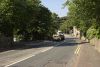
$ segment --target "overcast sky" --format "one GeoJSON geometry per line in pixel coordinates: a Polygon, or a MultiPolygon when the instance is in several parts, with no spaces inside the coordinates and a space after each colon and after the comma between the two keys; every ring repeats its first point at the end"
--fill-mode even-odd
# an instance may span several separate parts
{"type": "Polygon", "coordinates": [[[64,8],[62,8],[64,3],[65,3],[66,0],[41,0],[43,5],[47,7],[47,9],[48,7],[50,11],[51,9],[51,11],[56,13],[61,17],[66,16],[68,11],[68,9],[66,8],[62,9],[64,8]]]}

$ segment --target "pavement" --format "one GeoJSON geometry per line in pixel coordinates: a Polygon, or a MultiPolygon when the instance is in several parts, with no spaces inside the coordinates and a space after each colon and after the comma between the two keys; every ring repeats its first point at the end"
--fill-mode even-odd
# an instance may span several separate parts
{"type": "Polygon", "coordinates": [[[84,43],[81,45],[81,49],[79,54],[78,55],[75,65],[72,67],[100,67],[100,53],[93,47],[95,46],[92,46],[88,43],[84,43]]]}

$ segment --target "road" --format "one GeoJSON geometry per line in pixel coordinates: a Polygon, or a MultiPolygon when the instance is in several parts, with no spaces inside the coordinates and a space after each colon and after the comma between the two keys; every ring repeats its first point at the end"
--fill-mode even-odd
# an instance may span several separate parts
{"type": "MultiPolygon", "coordinates": [[[[16,55],[15,56],[14,58],[13,56],[13,60],[12,57],[10,58],[12,59],[11,62],[9,63],[5,63],[5,65],[3,66],[2,64],[2,67],[66,67],[67,66],[71,63],[70,60],[74,57],[76,48],[77,48],[78,43],[77,43],[78,41],[79,40],[72,37],[67,37],[66,40],[65,40],[61,42],[56,42],[55,45],[49,46],[51,45],[44,47],[46,46],[35,48],[21,50],[17,50],[16,53],[18,53],[13,55],[12,56],[16,55]],[[15,60],[16,58],[19,59],[21,60],[15,60]],[[19,57],[21,58],[18,58],[19,57]]],[[[4,57],[5,59],[6,60],[0,60],[6,62],[8,61],[9,62],[9,59],[8,59],[11,54],[15,53],[13,50],[12,52],[8,52],[6,53],[10,54],[7,59],[4,57]]],[[[0,55],[1,57],[0,59],[2,59],[2,56],[4,56],[3,54],[0,55]]],[[[6,54],[5,52],[4,54],[6,54]]]]}

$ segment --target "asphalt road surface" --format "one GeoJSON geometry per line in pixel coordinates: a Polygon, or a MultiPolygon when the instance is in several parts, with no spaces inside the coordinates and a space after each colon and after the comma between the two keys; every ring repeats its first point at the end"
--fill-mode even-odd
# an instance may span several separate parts
{"type": "Polygon", "coordinates": [[[63,41],[55,42],[57,41],[46,41],[35,43],[33,43],[25,44],[32,47],[25,48],[21,48],[7,51],[3,52],[0,53],[0,67],[74,67],[69,65],[72,64],[71,60],[77,55],[75,54],[79,52],[78,51],[77,49],[79,45],[77,44],[80,44],[78,39],[68,35],[66,35],[66,39],[63,41]]]}
{"type": "MultiPolygon", "coordinates": [[[[69,61],[73,58],[75,50],[76,50],[77,46],[78,43],[75,41],[79,41],[77,39],[70,37],[69,38],[65,38],[67,39],[62,43],[58,45],[54,46],[53,47],[53,48],[47,51],[45,51],[33,56],[34,57],[31,57],[23,61],[17,63],[10,66],[8,67],[66,67],[69,63],[69,61]]],[[[58,43],[60,43],[59,41],[58,43]]]]}

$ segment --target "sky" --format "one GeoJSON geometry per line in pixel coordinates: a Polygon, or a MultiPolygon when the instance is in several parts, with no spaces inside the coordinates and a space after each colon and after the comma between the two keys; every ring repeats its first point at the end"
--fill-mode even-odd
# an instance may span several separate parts
{"type": "Polygon", "coordinates": [[[52,11],[50,12],[56,12],[54,13],[58,14],[59,17],[62,17],[67,15],[68,9],[67,8],[63,8],[63,4],[64,4],[66,0],[41,0],[43,5],[45,6],[50,10],[52,11]]]}

